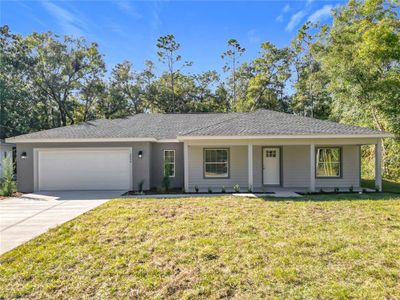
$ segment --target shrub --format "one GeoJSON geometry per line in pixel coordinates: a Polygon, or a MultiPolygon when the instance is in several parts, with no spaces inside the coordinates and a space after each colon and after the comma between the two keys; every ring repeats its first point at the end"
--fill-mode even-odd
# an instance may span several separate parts
{"type": "Polygon", "coordinates": [[[248,192],[251,193],[252,193],[253,189],[251,184],[248,188],[248,192]]]}
{"type": "Polygon", "coordinates": [[[164,166],[164,175],[162,181],[162,186],[164,190],[164,191],[168,191],[170,187],[170,174],[171,168],[170,164],[165,163],[164,166]]]}
{"type": "Polygon", "coordinates": [[[139,193],[143,193],[143,186],[145,181],[143,178],[138,184],[138,189],[139,193]]]}
{"type": "Polygon", "coordinates": [[[208,188],[208,193],[212,194],[213,192],[211,188],[209,186],[208,188]]]}
{"type": "Polygon", "coordinates": [[[354,191],[354,189],[353,184],[351,187],[350,185],[349,192],[353,193],[354,191]]]}
{"type": "Polygon", "coordinates": [[[7,157],[3,159],[3,164],[2,162],[3,168],[3,179],[1,179],[0,184],[0,195],[5,196],[10,196],[14,193],[16,192],[16,184],[14,180],[13,173],[14,168],[13,164],[12,159],[11,157],[7,157]]]}
{"type": "Polygon", "coordinates": [[[335,187],[334,190],[335,193],[339,193],[339,188],[337,187],[335,187]]]}
{"type": "Polygon", "coordinates": [[[200,192],[199,191],[199,188],[196,184],[194,188],[196,193],[200,192]]]}
{"type": "Polygon", "coordinates": [[[222,186],[221,193],[226,193],[226,191],[225,186],[222,186]]]}
{"type": "Polygon", "coordinates": [[[239,193],[240,192],[240,188],[239,184],[235,184],[233,188],[235,193],[239,193]]]}

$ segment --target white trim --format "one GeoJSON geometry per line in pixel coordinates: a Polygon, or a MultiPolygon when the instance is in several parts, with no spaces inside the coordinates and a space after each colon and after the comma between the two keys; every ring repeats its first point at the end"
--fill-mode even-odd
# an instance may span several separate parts
{"type": "MultiPolygon", "coordinates": [[[[174,149],[164,149],[163,152],[163,167],[165,164],[165,152],[168,151],[172,151],[174,154],[173,171],[174,170],[173,176],[168,176],[171,178],[175,178],[176,172],[176,153],[174,149]]],[[[163,175],[165,176],[164,171],[165,173],[165,168],[163,171],[163,175]]],[[[169,164],[171,164],[170,162],[169,164]]]]}
{"type": "Polygon", "coordinates": [[[254,189],[253,182],[253,146],[252,144],[248,144],[248,189],[250,189],[250,188],[254,189]]]}
{"type": "Polygon", "coordinates": [[[133,189],[133,179],[132,149],[131,147],[83,147],[79,148],[33,148],[33,169],[34,193],[39,191],[38,181],[39,167],[40,167],[38,162],[39,158],[40,152],[61,151],[65,151],[65,150],[78,152],[85,151],[90,151],[119,150],[128,150],[130,155],[129,163],[131,168],[130,176],[129,181],[130,179],[130,189],[133,189]]]}
{"type": "Polygon", "coordinates": [[[382,189],[382,146],[381,142],[378,142],[375,146],[375,185],[381,193],[382,189]]]}
{"type": "Polygon", "coordinates": [[[16,137],[17,138],[8,138],[7,141],[11,141],[15,143],[66,143],[99,142],[156,142],[158,141],[154,138],[98,138],[66,139],[62,139],[58,138],[54,139],[49,138],[43,139],[28,139],[30,138],[25,139],[16,137]]]}
{"type": "Polygon", "coordinates": [[[189,167],[188,163],[189,157],[188,144],[186,143],[184,143],[184,179],[184,187],[186,192],[190,191],[189,190],[189,167]]]}
{"type": "Polygon", "coordinates": [[[177,139],[159,139],[161,140],[156,140],[156,143],[177,143],[181,142],[177,139]]]}
{"type": "Polygon", "coordinates": [[[238,135],[226,136],[178,136],[177,139],[181,141],[188,140],[214,140],[229,139],[233,140],[242,139],[299,139],[322,138],[350,138],[348,139],[357,138],[384,138],[395,137],[395,135],[390,133],[383,133],[381,134],[350,134],[346,135],[342,134],[329,134],[323,135],[319,134],[311,135],[313,134],[304,135],[298,134],[300,135],[254,135],[242,136],[238,135]]]}
{"type": "Polygon", "coordinates": [[[310,182],[309,186],[310,192],[315,192],[316,183],[315,172],[316,167],[315,158],[315,144],[310,144],[310,148],[309,146],[310,152],[310,182]]]}

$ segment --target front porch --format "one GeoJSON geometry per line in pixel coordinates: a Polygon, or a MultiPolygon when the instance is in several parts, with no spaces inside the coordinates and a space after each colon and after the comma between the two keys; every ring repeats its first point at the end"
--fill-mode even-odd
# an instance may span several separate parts
{"type": "MultiPolygon", "coordinates": [[[[298,139],[291,139],[229,140],[222,141],[210,140],[184,141],[184,174],[185,190],[193,193],[196,189],[203,193],[210,190],[215,193],[224,190],[228,192],[234,192],[239,187],[241,192],[251,191],[256,193],[283,192],[287,191],[303,193],[310,192],[347,192],[351,190],[355,192],[362,191],[361,184],[361,145],[375,144],[375,186],[382,191],[381,160],[382,151],[380,139],[310,139],[306,141],[298,139]],[[335,176],[319,176],[320,170],[315,169],[321,164],[316,162],[317,157],[316,152],[323,148],[335,148],[340,154],[340,160],[337,164],[335,176]],[[208,161],[204,152],[209,150],[218,149],[226,152],[227,164],[225,176],[207,176],[206,172],[208,161]],[[268,166],[266,157],[271,157],[280,162],[268,166]],[[271,177],[268,172],[272,167],[276,169],[271,177]]],[[[214,162],[219,165],[225,162],[214,162]]]]}

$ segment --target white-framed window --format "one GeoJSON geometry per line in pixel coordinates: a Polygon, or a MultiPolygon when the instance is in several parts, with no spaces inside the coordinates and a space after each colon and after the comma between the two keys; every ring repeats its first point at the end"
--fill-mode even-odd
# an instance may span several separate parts
{"type": "Polygon", "coordinates": [[[165,175],[167,171],[169,173],[169,177],[175,177],[175,150],[164,150],[164,175],[165,175]]]}
{"type": "Polygon", "coordinates": [[[229,178],[229,149],[225,148],[213,149],[204,149],[204,178],[229,178]]]}
{"type": "Polygon", "coordinates": [[[316,178],[336,178],[341,177],[341,147],[320,147],[316,149],[316,178]]]}

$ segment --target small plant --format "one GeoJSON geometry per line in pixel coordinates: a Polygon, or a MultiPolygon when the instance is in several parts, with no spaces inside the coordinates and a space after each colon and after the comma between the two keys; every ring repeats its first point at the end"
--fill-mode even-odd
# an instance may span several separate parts
{"type": "Polygon", "coordinates": [[[324,193],[323,189],[321,187],[319,192],[322,194],[324,193]]]}
{"type": "Polygon", "coordinates": [[[362,193],[367,193],[367,191],[364,187],[362,190],[362,193]]]}
{"type": "Polygon", "coordinates": [[[225,186],[222,186],[221,193],[226,193],[226,191],[225,186]]]}
{"type": "Polygon", "coordinates": [[[12,158],[11,157],[7,157],[3,159],[3,179],[0,180],[0,195],[5,196],[10,196],[14,193],[16,192],[16,184],[13,177],[13,171],[14,167],[13,165],[12,158]]]}
{"type": "Polygon", "coordinates": [[[166,193],[169,189],[170,185],[170,176],[171,168],[170,164],[165,163],[164,166],[164,175],[162,181],[162,186],[165,192],[166,190],[166,193]]]}
{"type": "Polygon", "coordinates": [[[194,188],[196,193],[200,192],[199,191],[199,188],[196,184],[194,188]]]}
{"type": "Polygon", "coordinates": [[[240,188],[239,184],[235,184],[233,188],[235,193],[239,193],[240,192],[240,188]]]}
{"type": "Polygon", "coordinates": [[[251,184],[248,188],[248,192],[251,193],[253,192],[253,188],[251,184]]]}
{"type": "Polygon", "coordinates": [[[143,186],[145,181],[143,178],[138,184],[138,191],[139,193],[143,193],[143,186]]]}
{"type": "Polygon", "coordinates": [[[335,193],[339,193],[339,188],[337,187],[335,187],[334,190],[335,193]]]}
{"type": "Polygon", "coordinates": [[[355,192],[354,191],[354,187],[352,186],[354,185],[350,186],[349,191],[351,193],[355,192]]]}
{"type": "Polygon", "coordinates": [[[380,189],[378,185],[375,186],[375,191],[378,192],[380,192],[380,189]]]}
{"type": "Polygon", "coordinates": [[[208,187],[208,193],[211,194],[213,193],[212,189],[210,188],[212,187],[208,187]]]}

